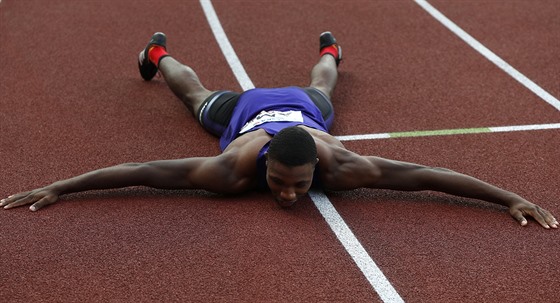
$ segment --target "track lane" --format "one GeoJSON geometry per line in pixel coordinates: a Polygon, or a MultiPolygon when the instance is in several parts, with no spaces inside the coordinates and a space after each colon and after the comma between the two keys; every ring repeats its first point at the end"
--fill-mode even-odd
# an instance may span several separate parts
{"type": "MultiPolygon", "coordinates": [[[[15,243],[7,253],[13,256],[9,263],[1,263],[5,273],[23,274],[24,280],[15,279],[1,292],[23,302],[41,296],[45,298],[74,295],[77,299],[98,298],[130,298],[138,301],[165,298],[178,300],[190,295],[194,298],[251,298],[272,299],[282,297],[288,301],[300,298],[333,298],[343,300],[377,300],[353,265],[337,256],[344,254],[324,224],[317,224],[321,219],[306,200],[297,211],[278,218],[278,210],[266,202],[265,195],[244,197],[222,204],[216,203],[216,198],[192,193],[167,196],[142,198],[144,192],[133,191],[122,194],[78,197],[78,203],[67,202],[53,207],[52,212],[31,214],[23,210],[1,211],[2,222],[10,226],[18,226],[15,233],[2,235],[2,243],[15,243]],[[297,256],[287,267],[273,261],[284,260],[282,256],[264,256],[256,266],[240,265],[243,270],[252,270],[253,274],[239,275],[230,280],[226,270],[237,261],[254,257],[253,237],[270,241],[267,247],[272,254],[297,254],[312,238],[317,249],[297,256]],[[251,229],[271,220],[276,231],[295,224],[306,226],[294,235],[262,235],[251,229]],[[296,277],[305,281],[307,289],[294,287],[284,277],[296,277]],[[228,218],[222,227],[208,226],[217,217],[228,218]],[[51,268],[53,280],[43,280],[39,273],[51,268]],[[61,237],[79,244],[69,248],[60,244],[61,237]],[[244,222],[252,232],[247,235],[245,230],[237,231],[239,222],[244,222]],[[169,250],[168,239],[176,239],[180,245],[169,250]],[[235,253],[230,255],[213,249],[218,245],[235,253]],[[28,258],[29,252],[54,258],[28,258]],[[162,228],[161,222],[174,222],[170,229],[162,228]],[[101,224],[115,228],[115,234],[110,234],[101,224]],[[294,272],[289,269],[304,263],[306,267],[294,272]],[[66,260],[61,257],[80,254],[79,258],[66,260]],[[271,263],[276,271],[272,274],[265,265],[271,263]],[[90,265],[86,274],[80,272],[84,264],[90,265]],[[125,274],[125,268],[133,267],[132,276],[125,274]],[[53,225],[63,227],[64,233],[52,229],[53,225]],[[255,202],[264,200],[265,210],[260,202],[255,213],[255,202]],[[77,226],[83,227],[88,232],[71,230],[77,226]],[[101,255],[89,249],[106,249],[101,255]],[[134,263],[129,258],[133,254],[140,262],[134,263]],[[357,288],[349,289],[342,279],[357,288]],[[114,221],[116,212],[124,217],[114,221]],[[154,283],[153,276],[164,278],[154,283]],[[89,235],[90,244],[81,237],[89,235]],[[214,259],[204,259],[209,253],[214,259]],[[157,255],[169,258],[153,259],[157,255]],[[107,272],[117,273],[107,277],[107,272]],[[144,285],[154,285],[149,290],[144,285]]],[[[86,23],[93,27],[89,34],[104,33],[98,29],[120,16],[130,13],[130,5],[119,5],[119,9],[98,7],[90,2],[86,10],[68,11],[66,15],[56,13],[60,6],[44,15],[59,21],[42,31],[46,38],[31,39],[36,29],[23,25],[34,20],[43,20],[39,10],[27,20],[21,20],[21,39],[13,45],[2,44],[2,51],[9,49],[7,58],[16,62],[1,79],[0,83],[9,83],[6,95],[8,102],[1,104],[19,104],[2,115],[2,131],[8,129],[10,136],[2,136],[1,155],[8,155],[2,163],[3,170],[11,172],[2,177],[1,192],[27,188],[105,164],[138,159],[215,154],[215,141],[204,135],[190,118],[184,118],[186,113],[161,83],[148,84],[138,81],[133,59],[139,42],[157,28],[169,33],[171,52],[195,67],[202,79],[212,87],[237,87],[209,33],[194,0],[186,5],[182,2],[167,2],[161,17],[148,24],[155,2],[136,3],[135,17],[122,22],[123,28],[130,27],[110,58],[99,55],[92,47],[111,37],[111,31],[91,45],[74,37],[68,26],[91,17],[90,10],[97,9],[96,17],[86,23]],[[90,50],[81,50],[74,46],[58,51],[59,57],[50,58],[47,51],[29,54],[28,50],[49,46],[57,31],[68,34],[63,37],[77,45],[88,45],[90,50]],[[39,66],[44,61],[62,66],[56,73],[42,66],[43,79],[28,82],[29,76],[24,73],[26,66],[39,66]],[[48,113],[53,109],[64,114],[64,119],[52,120],[48,113]],[[145,103],[137,100],[165,100],[149,107],[150,111],[146,112],[145,103]],[[116,83],[125,91],[102,91],[116,83]],[[45,83],[42,87],[16,85],[16,83],[45,83]],[[96,72],[83,80],[83,69],[96,72]],[[142,118],[135,121],[120,114],[124,111],[129,115],[142,118]],[[90,104],[92,96],[98,94],[100,103],[90,104]],[[39,97],[52,102],[41,104],[34,103],[39,97]],[[80,130],[78,137],[67,130],[80,130]],[[196,141],[196,146],[189,145],[188,140],[196,141]],[[98,65],[103,59],[111,64],[98,65]],[[38,146],[29,149],[29,141],[38,146]],[[54,102],[62,99],[66,106],[54,102]],[[119,134],[111,136],[117,126],[119,134]],[[95,60],[84,62],[84,56],[95,60]],[[82,164],[75,167],[65,162],[82,164]],[[8,75],[17,77],[10,82],[8,75]]],[[[311,65],[292,63],[290,53],[272,53],[283,59],[273,64],[293,66],[291,71],[260,77],[258,81],[284,81],[290,85],[294,79],[307,80],[305,72],[311,65]]],[[[532,183],[528,190],[534,189],[538,200],[548,199],[550,186],[544,181],[555,174],[554,168],[537,166],[532,174],[539,175],[543,183],[532,183]]],[[[371,151],[399,157],[401,153],[408,159],[415,159],[416,154],[406,155],[411,146],[383,149],[377,141],[371,151]]],[[[322,23],[314,27],[319,31],[328,25],[337,26],[320,10],[307,20],[297,17],[303,24],[322,23]]],[[[368,88],[369,82],[354,83],[354,75],[347,73],[346,80],[342,79],[340,87],[368,88]]],[[[317,35],[297,26],[278,28],[273,32],[293,28],[309,36],[300,38],[302,46],[315,39],[317,35]]],[[[370,225],[364,224],[365,233],[372,252],[378,251],[379,242],[367,238],[373,231],[370,225]]],[[[478,218],[495,219],[495,214],[484,209],[479,212],[466,210],[478,218]]],[[[311,63],[316,59],[316,45],[312,43],[306,55],[311,63]]],[[[335,3],[328,11],[350,16],[350,8],[339,10],[335,3]]],[[[492,173],[484,166],[471,170],[483,177],[492,173]]],[[[505,182],[517,188],[526,186],[526,181],[517,179],[505,182]]],[[[493,227],[498,231],[503,229],[502,213],[493,227]]],[[[355,194],[363,198],[364,194],[350,193],[351,210],[357,210],[356,203],[351,198],[355,194]]],[[[455,159],[465,157],[461,147],[456,147],[455,159]]],[[[351,131],[353,126],[343,124],[336,131],[351,131]]],[[[505,146],[519,140],[516,136],[502,142],[505,146]]],[[[385,8],[375,14],[379,17],[393,10],[385,8]]],[[[443,239],[458,237],[452,229],[443,239]]],[[[499,279],[492,285],[501,290],[504,286],[499,279]]],[[[0,18],[13,26],[16,18],[0,18]]],[[[414,290],[407,289],[406,294],[414,293],[413,299],[418,297],[414,290]]],[[[469,251],[468,257],[476,259],[475,251],[469,251]]],[[[392,202],[385,209],[397,210],[392,202]]],[[[366,22],[352,19],[351,25],[366,22]]],[[[396,262],[403,260],[398,256],[389,261],[396,262]]],[[[437,295],[442,291],[428,286],[437,295]]],[[[525,234],[532,237],[535,227],[525,234]]],[[[542,153],[551,153],[550,148],[544,148],[542,153]]],[[[429,148],[434,141],[424,141],[429,148]]],[[[257,60],[271,61],[269,56],[257,60]]],[[[348,43],[359,43],[357,37],[348,43]]],[[[344,43],[346,56],[350,49],[344,43]]],[[[517,170],[513,169],[507,174],[515,174],[517,170]]],[[[339,96],[347,96],[343,89],[339,96]]],[[[261,20],[260,27],[268,26],[261,20]]],[[[522,162],[517,169],[526,167],[522,162]]],[[[56,5],[67,4],[59,0],[56,5]]],[[[423,275],[416,272],[413,278],[423,275]]],[[[339,110],[338,122],[343,111],[339,110]]],[[[405,4],[405,12],[411,9],[405,4]]],[[[504,156],[497,152],[496,157],[504,156]]]]}
{"type": "Polygon", "coordinates": [[[560,59],[557,54],[560,53],[560,44],[557,40],[557,34],[560,30],[560,22],[557,17],[560,10],[560,5],[557,1],[551,0],[523,1],[518,0],[510,1],[506,5],[497,1],[490,2],[464,1],[453,1],[429,0],[435,7],[452,19],[460,26],[528,77],[557,98],[560,98],[560,76],[558,72],[560,68],[560,59]]]}
{"type": "MultiPolygon", "coordinates": [[[[0,262],[0,277],[3,281],[2,298],[11,302],[113,300],[137,302],[199,300],[228,300],[251,301],[326,299],[373,301],[378,300],[362,275],[349,259],[339,258],[343,251],[309,199],[291,211],[281,211],[267,194],[256,194],[227,199],[198,192],[165,192],[132,188],[104,193],[94,192],[69,196],[58,204],[32,214],[25,208],[0,212],[0,221],[11,230],[0,235],[5,258],[0,262]],[[301,247],[308,245],[313,247],[302,252],[301,247]]],[[[52,181],[108,165],[165,158],[214,155],[218,152],[217,141],[202,131],[160,79],[147,83],[138,78],[136,63],[137,53],[153,32],[160,29],[168,34],[170,53],[194,67],[209,88],[239,89],[212,36],[197,1],[124,3],[109,6],[101,2],[81,2],[53,1],[48,3],[27,1],[2,3],[0,20],[10,28],[1,35],[14,43],[1,45],[6,71],[0,77],[7,90],[2,90],[2,134],[0,147],[3,175],[0,180],[0,192],[5,195],[47,184],[52,181]],[[158,11],[158,20],[152,20],[155,7],[158,11]]]]}
{"type": "MultiPolygon", "coordinates": [[[[556,273],[559,269],[560,258],[556,252],[560,247],[558,230],[546,230],[531,219],[527,227],[520,227],[504,207],[476,201],[432,193],[403,193],[388,191],[361,190],[345,193],[332,193],[329,197],[337,209],[406,302],[504,302],[531,301],[553,302],[556,295],[556,273]]],[[[467,135],[448,137],[434,137],[347,142],[347,146],[356,151],[436,166],[448,167],[474,176],[518,193],[529,200],[539,204],[556,214],[560,213],[559,190],[554,181],[560,177],[557,168],[560,158],[554,150],[559,138],[553,129],[534,132],[467,135]]]]}
{"type": "MultiPolygon", "coordinates": [[[[436,302],[445,302],[449,300],[465,300],[465,297],[469,297],[473,302],[486,299],[491,300],[507,298],[511,299],[516,297],[520,292],[524,292],[524,293],[529,299],[531,298],[529,290],[535,290],[537,286],[535,285],[527,285],[527,287],[520,291],[516,291],[507,293],[507,277],[511,274],[509,273],[510,268],[506,266],[508,268],[501,267],[503,264],[494,264],[493,266],[489,266],[489,268],[501,268],[500,275],[501,279],[506,279],[506,280],[497,281],[493,281],[490,283],[491,287],[483,288],[485,290],[481,293],[477,295],[476,287],[467,287],[468,289],[462,292],[460,291],[449,291],[448,287],[453,286],[453,289],[459,289],[465,285],[465,283],[469,283],[468,279],[473,277],[467,274],[467,277],[463,276],[458,276],[457,281],[446,281],[450,276],[457,277],[452,275],[455,273],[448,273],[447,270],[443,270],[439,277],[435,279],[431,278],[429,274],[427,274],[421,278],[428,278],[423,281],[419,280],[416,280],[405,286],[404,295],[405,301],[410,300],[414,302],[421,302],[429,298],[428,300],[436,302]],[[416,288],[426,287],[427,292],[419,295],[419,293],[415,293],[416,288]],[[422,284],[422,282],[426,281],[428,284],[422,284]],[[405,296],[408,293],[410,293],[410,297],[405,296]],[[446,284],[441,282],[446,282],[450,282],[446,284]],[[410,285],[414,285],[412,289],[410,285]],[[496,291],[497,288],[500,291],[496,291]]],[[[525,102],[523,101],[517,101],[519,99],[516,99],[518,105],[517,112],[512,113],[509,109],[508,105],[504,103],[510,98],[500,98],[494,102],[490,104],[483,104],[486,106],[493,106],[499,108],[498,110],[491,110],[485,118],[484,121],[501,121],[502,117],[503,118],[511,119],[507,121],[514,121],[519,124],[519,121],[524,119],[523,115],[519,115],[521,109],[525,113],[530,112],[528,113],[534,114],[535,112],[544,113],[545,119],[552,119],[552,121],[556,121],[553,118],[559,116],[555,113],[548,110],[550,109],[537,102],[541,101],[533,96],[531,101],[536,101],[536,103],[527,103],[521,104],[518,102],[525,102]],[[507,108],[507,115],[495,115],[502,109],[507,108]]],[[[267,19],[269,18],[275,21],[270,23],[271,27],[270,29],[262,29],[263,35],[264,38],[264,33],[273,32],[274,28],[281,27],[287,24],[282,24],[283,20],[281,20],[277,17],[283,14],[274,10],[268,11],[259,15],[264,15],[267,19]]],[[[481,210],[476,211],[476,206],[473,213],[473,211],[467,211],[467,213],[473,214],[474,217],[482,220],[491,218],[486,212],[493,209],[499,212],[499,208],[485,206],[481,205],[481,210]]],[[[548,267],[556,261],[550,259],[548,255],[543,251],[539,251],[538,257],[540,264],[546,264],[548,267]]],[[[508,266],[514,266],[515,262],[511,259],[516,253],[515,246],[510,245],[504,254],[508,255],[508,258],[510,258],[507,263],[508,266]]],[[[482,283],[486,283],[494,278],[492,275],[493,271],[487,271],[482,273],[476,282],[482,283]],[[483,277],[484,274],[491,276],[492,277],[483,277]]],[[[529,270],[530,273],[527,275],[534,275],[537,279],[545,277],[551,274],[552,272],[548,270],[544,270],[543,272],[539,272],[534,270],[529,270]]],[[[555,246],[554,246],[552,241],[550,241],[550,234],[543,234],[549,231],[539,230],[544,236],[538,239],[545,241],[547,246],[552,247],[553,251],[555,246]]],[[[479,252],[476,247],[468,251],[469,253],[468,257],[471,258],[471,263],[474,263],[479,252]]],[[[464,146],[472,146],[471,142],[475,142],[473,138],[479,139],[479,136],[475,136],[469,140],[470,139],[463,140],[464,136],[459,136],[459,141],[461,141],[464,146]]],[[[452,218],[457,218],[451,214],[444,213],[441,209],[438,211],[436,206],[436,210],[432,209],[436,214],[435,217],[439,218],[446,215],[452,218]]],[[[392,276],[389,273],[389,280],[395,279],[400,282],[395,282],[398,290],[400,285],[399,285],[402,280],[398,280],[406,273],[403,271],[400,275],[392,276]]],[[[486,95],[496,93],[495,87],[485,86],[482,93],[486,95]]],[[[496,78],[500,78],[505,81],[502,83],[508,83],[507,79],[503,78],[504,75],[498,75],[502,71],[497,70],[492,73],[488,72],[485,76],[497,74],[496,78]]],[[[475,67],[470,66],[466,69],[469,71],[480,73],[480,69],[479,66],[484,65],[484,63],[478,62],[478,65],[475,67]]],[[[551,295],[550,292],[541,291],[536,294],[538,298],[545,299],[551,295]]],[[[553,204],[551,205],[544,202],[539,202],[545,207],[550,208],[553,212],[557,213],[557,205],[553,204]]],[[[458,167],[456,170],[465,171],[465,168],[473,164],[462,164],[455,162],[454,166],[458,167]]],[[[246,55],[240,55],[241,58],[248,58],[249,63],[247,65],[247,69],[250,70],[252,65],[251,60],[256,56],[246,55]]],[[[277,45],[273,45],[274,41],[266,40],[262,40],[268,42],[266,47],[270,49],[280,49],[277,45]]],[[[415,248],[408,247],[407,252],[414,254],[422,250],[422,247],[413,247],[415,248]]],[[[399,228],[399,223],[401,219],[397,221],[393,221],[391,226],[387,230],[395,230],[399,228]]],[[[380,251],[375,249],[379,247],[377,244],[376,240],[369,242],[371,250],[367,251],[380,251]]],[[[473,110],[476,111],[475,107],[467,113],[456,107],[452,107],[453,111],[461,112],[462,115],[469,115],[473,110]]],[[[495,247],[501,247],[499,238],[498,240],[493,242],[494,246],[485,248],[487,251],[491,251],[495,247]]],[[[473,264],[466,264],[463,269],[467,269],[475,273],[478,269],[475,264],[474,270],[468,266],[473,264]]],[[[547,171],[546,167],[538,166],[542,170],[538,170],[534,173],[538,174],[542,174],[542,171],[547,171]]],[[[386,267],[382,266],[382,268],[387,268],[388,271],[390,271],[394,268],[392,266],[395,266],[400,269],[402,268],[394,264],[386,267]]],[[[443,198],[442,202],[453,204],[454,199],[449,199],[443,198]]],[[[502,86],[509,88],[514,87],[519,84],[512,83],[507,84],[502,86]]],[[[234,33],[237,29],[240,33],[244,29],[239,29],[239,25],[231,28],[234,33]]],[[[549,163],[556,164],[557,157],[552,156],[553,160],[549,160],[549,163]]],[[[470,173],[483,179],[484,175],[477,171],[479,174],[475,173],[470,173]]],[[[519,141],[515,141],[515,135],[513,135],[512,139],[507,141],[511,144],[519,141]]],[[[360,222],[362,223],[368,219],[371,219],[371,215],[363,215],[366,219],[364,219],[360,222]]],[[[396,263],[399,259],[393,255],[389,257],[384,255],[380,258],[396,258],[396,263]]],[[[270,69],[261,69],[260,72],[263,73],[270,73],[270,69]]],[[[437,201],[438,200],[437,196],[435,197],[428,195],[427,200],[433,199],[437,201]]],[[[432,265],[438,261],[431,259],[433,260],[425,266],[434,266],[432,265]]],[[[457,147],[453,149],[449,150],[452,154],[456,154],[452,152],[461,150],[457,147]]],[[[459,258],[461,254],[461,250],[455,252],[456,255],[455,258],[459,258]]],[[[548,132],[547,138],[549,138],[550,134],[555,135],[555,130],[548,132]]],[[[440,139],[442,138],[427,142],[440,142],[446,139],[440,139]]],[[[490,224],[493,229],[504,227],[498,227],[497,224],[490,224]]],[[[551,279],[546,280],[547,286],[552,285],[549,283],[553,283],[551,279]]],[[[531,254],[524,254],[521,258],[527,258],[532,255],[531,254]]],[[[416,153],[418,152],[418,148],[412,146],[412,150],[416,153]]],[[[449,224],[454,223],[452,220],[444,220],[443,221],[449,224]]],[[[392,149],[387,152],[390,154],[394,153],[397,149],[392,149]]],[[[524,171],[527,167],[521,166],[518,171],[524,171]]],[[[366,227],[360,226],[362,229],[362,233],[368,233],[363,230],[367,230],[366,227]]],[[[357,211],[361,214],[367,213],[362,209],[357,211]]],[[[467,239],[464,237],[473,236],[471,235],[462,235],[462,240],[467,239]]],[[[473,90],[475,87],[469,87],[467,83],[467,90],[473,90]]],[[[373,143],[361,145],[360,143],[361,148],[365,145],[370,146],[375,144],[373,143]]],[[[429,243],[435,245],[431,247],[437,247],[441,244],[433,244],[433,241],[429,243]]],[[[515,92],[510,92],[512,96],[518,93],[517,89],[515,92]]],[[[507,171],[516,171],[509,168],[503,168],[507,171]]],[[[381,234],[385,235],[390,234],[390,232],[386,231],[381,234]]],[[[249,27],[251,26],[244,23],[239,23],[244,26],[249,27]]],[[[234,11],[230,16],[238,16],[234,11]]],[[[361,107],[360,110],[367,110],[367,107],[361,107]]],[[[506,179],[510,182],[517,182],[512,179],[506,179]]],[[[291,20],[286,20],[285,23],[294,22],[291,20]]],[[[477,161],[485,157],[476,157],[477,161]]],[[[501,185],[507,188],[509,183],[506,185],[505,183],[501,185]]],[[[445,260],[448,262],[452,261],[452,258],[450,258],[445,260]]],[[[497,81],[493,80],[493,85],[500,86],[496,85],[497,81]]],[[[436,113],[432,113],[431,117],[437,116],[436,113]]],[[[516,227],[517,222],[510,222],[516,227]]],[[[388,220],[392,220],[396,214],[392,217],[390,216],[388,220]]],[[[500,181],[495,181],[494,184],[500,184],[500,181]]],[[[478,61],[485,60],[482,58],[477,58],[478,61]]],[[[371,208],[377,210],[376,206],[371,206],[371,208]]],[[[345,55],[348,55],[347,48],[345,50],[345,55]]],[[[358,114],[354,111],[351,111],[353,115],[358,114]]],[[[463,155],[461,155],[461,160],[465,160],[463,155]]],[[[551,194],[545,191],[545,192],[548,197],[551,194]]],[[[259,6],[251,8],[254,9],[259,9],[259,6]]],[[[441,62],[437,62],[436,65],[440,66],[441,62]]],[[[454,141],[455,137],[447,140],[454,141]]],[[[409,244],[410,240],[411,239],[407,239],[408,242],[402,241],[409,244]]],[[[356,198],[357,200],[362,201],[364,199],[356,198]]],[[[509,217],[506,212],[506,221],[509,217]]],[[[290,66],[298,66],[292,63],[290,66]]],[[[438,148],[438,156],[441,152],[438,148]]],[[[404,198],[407,199],[412,199],[415,197],[413,195],[412,198],[404,198]]],[[[280,63],[275,62],[274,64],[280,65],[280,63]]],[[[519,136],[526,136],[526,134],[522,134],[519,136]]],[[[345,199],[349,196],[343,195],[345,199]]],[[[539,132],[540,133],[535,135],[543,134],[543,132],[539,132]]],[[[405,221],[411,218],[404,218],[405,221]]],[[[468,116],[466,121],[470,121],[468,116]]],[[[461,122],[465,121],[465,119],[461,119],[461,122]]],[[[528,185],[524,184],[521,188],[528,185]]],[[[484,229],[484,227],[479,227],[477,228],[484,229]]],[[[457,245],[455,244],[450,244],[450,246],[457,245]]],[[[341,11],[342,10],[337,10],[337,13],[341,11]]],[[[252,67],[256,68],[257,64],[252,67]]],[[[541,227],[533,226],[536,228],[540,228],[541,227]]],[[[243,49],[243,45],[239,48],[243,49]]],[[[453,65],[454,69],[457,65],[453,65]]],[[[539,118],[543,118],[542,114],[539,118]]],[[[515,175],[515,177],[519,177],[519,175],[515,175]]],[[[438,224],[438,226],[442,226],[442,224],[438,224]]],[[[552,234],[553,238],[556,234],[552,234]]],[[[358,239],[362,239],[359,235],[358,239]]],[[[417,241],[413,243],[419,244],[417,241]]],[[[301,10],[306,10],[305,7],[301,10]]],[[[408,91],[409,95],[412,92],[408,91]]],[[[485,148],[489,145],[485,145],[484,148],[485,148]]],[[[552,271],[556,270],[553,267],[552,271]]],[[[459,270],[459,275],[462,273],[459,270]]],[[[345,60],[344,64],[348,62],[345,60]]],[[[549,286],[547,290],[551,289],[549,286]]],[[[248,49],[245,51],[250,52],[248,49]]],[[[340,89],[336,92],[339,93],[340,89]]],[[[510,134],[503,134],[506,135],[512,135],[510,134]]],[[[482,169],[486,168],[486,166],[483,167],[482,169]]],[[[260,30],[263,27],[259,27],[260,30]]],[[[236,40],[233,37],[232,40],[236,40]]],[[[451,38],[452,41],[455,38],[451,38]]],[[[460,70],[463,72],[466,70],[460,70]]],[[[427,116],[426,119],[430,119],[427,116]]],[[[501,144],[497,144],[498,147],[501,144]]],[[[433,157],[437,157],[434,154],[433,157]]],[[[394,157],[393,155],[388,157],[394,157]]],[[[510,178],[514,178],[511,175],[510,178]]],[[[396,199],[402,199],[401,197],[396,199]]],[[[395,238],[391,238],[392,241],[395,238]]],[[[235,41],[233,44],[236,45],[235,41]]],[[[430,228],[426,226],[425,228],[430,228]]],[[[548,249],[545,251],[548,252],[548,249]]],[[[228,17],[224,17],[227,19],[228,17]]],[[[486,69],[489,71],[490,69],[486,69]]],[[[414,123],[415,121],[411,121],[414,123]]],[[[463,270],[463,274],[465,273],[463,270]]],[[[500,280],[500,278],[496,279],[500,280]]],[[[340,114],[339,117],[340,120],[340,114]]]]}
{"type": "Polygon", "coordinates": [[[334,98],[337,119],[333,131],[337,135],[402,131],[526,124],[552,123],[560,120],[560,113],[549,111],[549,107],[491,63],[472,50],[414,3],[405,1],[393,2],[379,1],[332,2],[318,5],[313,1],[284,2],[264,5],[239,1],[230,6],[230,2],[216,1],[215,5],[222,18],[231,40],[247,71],[257,86],[307,85],[310,69],[317,59],[316,33],[328,29],[334,32],[342,44],[345,58],[340,68],[341,76],[334,98]],[[292,11],[304,11],[310,13],[294,15],[292,11]],[[245,36],[246,32],[251,32],[251,41],[245,36]],[[270,22],[259,22],[258,17],[270,22]],[[256,57],[256,53],[269,55],[256,57]],[[354,120],[369,122],[351,123],[354,120]]]}

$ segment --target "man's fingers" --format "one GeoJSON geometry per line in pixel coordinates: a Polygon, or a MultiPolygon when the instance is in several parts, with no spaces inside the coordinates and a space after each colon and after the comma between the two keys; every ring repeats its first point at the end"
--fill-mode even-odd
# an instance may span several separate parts
{"type": "Polygon", "coordinates": [[[551,228],[558,228],[559,226],[558,222],[550,212],[537,206],[536,207],[532,207],[528,209],[521,209],[523,210],[516,209],[512,209],[510,213],[519,223],[523,226],[527,225],[527,220],[524,216],[530,216],[534,218],[540,225],[547,229],[551,228]]]}
{"type": "Polygon", "coordinates": [[[8,204],[8,198],[7,198],[0,200],[0,207],[2,207],[8,204]]]}
{"type": "Polygon", "coordinates": [[[43,197],[43,198],[31,205],[29,209],[32,211],[36,211],[47,205],[52,204],[57,201],[57,198],[56,197],[48,196],[43,197]]]}
{"type": "Polygon", "coordinates": [[[27,196],[30,193],[28,192],[23,192],[25,193],[21,193],[15,194],[1,200],[0,201],[0,207],[2,207],[14,202],[23,197],[27,196]]]}
{"type": "Polygon", "coordinates": [[[555,217],[550,214],[551,220],[550,225],[554,228],[558,228],[560,224],[559,223],[555,217]]]}
{"type": "Polygon", "coordinates": [[[18,194],[12,195],[0,201],[0,206],[4,207],[6,209],[10,208],[11,207],[9,206],[22,197],[24,197],[26,196],[22,193],[18,194]]]}
{"type": "Polygon", "coordinates": [[[28,204],[35,202],[35,198],[33,194],[29,194],[25,195],[16,195],[11,198],[7,201],[7,205],[4,206],[4,209],[8,209],[28,204]]]}
{"type": "Polygon", "coordinates": [[[540,208],[539,207],[538,211],[541,216],[542,217],[544,222],[549,226],[553,228],[558,228],[558,222],[550,212],[544,209],[540,208]]]}
{"type": "Polygon", "coordinates": [[[4,199],[0,200],[0,207],[7,209],[13,208],[25,205],[32,204],[29,208],[32,211],[36,211],[45,206],[57,202],[59,197],[57,192],[45,187],[31,191],[19,193],[8,197],[4,199]]]}
{"type": "Polygon", "coordinates": [[[558,223],[555,218],[554,218],[550,212],[537,206],[537,208],[534,215],[533,216],[543,227],[547,228],[547,229],[551,227],[556,228],[558,227],[558,223]]]}
{"type": "Polygon", "coordinates": [[[550,227],[543,217],[540,213],[538,213],[533,216],[538,223],[545,228],[549,229],[550,227]]]}
{"type": "Polygon", "coordinates": [[[519,222],[521,226],[525,226],[527,225],[527,221],[525,217],[523,216],[522,212],[518,210],[515,210],[511,212],[511,215],[519,222]]]}

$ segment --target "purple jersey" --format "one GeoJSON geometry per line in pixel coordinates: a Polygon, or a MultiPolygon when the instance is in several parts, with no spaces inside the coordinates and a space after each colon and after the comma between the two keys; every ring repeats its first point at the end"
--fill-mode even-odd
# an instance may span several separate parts
{"type": "MultiPolygon", "coordinates": [[[[305,91],[298,87],[287,87],[285,88],[279,88],[265,89],[261,88],[249,90],[240,95],[238,102],[234,110],[229,124],[220,139],[220,146],[222,151],[234,140],[242,134],[260,129],[264,129],[269,134],[273,136],[283,129],[290,126],[303,125],[326,132],[328,132],[328,127],[324,120],[320,111],[310,98],[305,91]]],[[[261,149],[258,156],[257,161],[258,178],[259,188],[264,189],[269,188],[266,179],[266,161],[264,156],[268,149],[270,143],[266,143],[261,149]]],[[[314,181],[314,186],[318,185],[317,173],[315,174],[314,181]]]]}
{"type": "Polygon", "coordinates": [[[263,129],[269,134],[273,136],[281,130],[287,127],[298,125],[304,125],[316,129],[327,132],[328,129],[320,111],[313,102],[304,90],[298,87],[288,87],[284,88],[261,88],[249,90],[240,95],[238,102],[234,110],[229,124],[220,139],[220,146],[222,151],[234,140],[240,135],[252,131],[259,129],[263,129]]]}

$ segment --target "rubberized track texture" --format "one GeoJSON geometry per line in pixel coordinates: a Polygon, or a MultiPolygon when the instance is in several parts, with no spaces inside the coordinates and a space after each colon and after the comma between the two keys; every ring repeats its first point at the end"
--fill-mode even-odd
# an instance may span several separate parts
{"type": "MultiPolygon", "coordinates": [[[[486,203],[429,192],[410,193],[379,190],[360,190],[326,194],[335,210],[399,296],[388,300],[370,282],[309,196],[287,211],[279,208],[267,192],[226,197],[201,191],[168,191],[137,187],[118,190],[96,191],[64,196],[61,201],[32,214],[26,207],[1,211],[0,302],[527,302],[557,302],[560,232],[539,227],[532,219],[525,228],[512,219],[505,208],[486,203]]],[[[0,5],[0,164],[0,195],[4,197],[95,169],[121,163],[219,154],[217,139],[204,132],[159,76],[147,83],[139,77],[136,65],[137,55],[154,31],[166,32],[169,51],[174,57],[194,68],[207,88],[237,90],[242,88],[221,50],[199,1],[139,1],[1,0],[0,5]]],[[[232,47],[252,83],[259,88],[309,84],[309,71],[317,59],[318,33],[332,30],[345,50],[338,83],[333,99],[336,113],[333,135],[385,134],[522,125],[554,125],[560,123],[559,111],[472,48],[414,1],[299,1],[222,0],[211,2],[232,47]]],[[[558,127],[548,129],[399,137],[344,141],[345,146],[354,152],[454,169],[513,191],[559,215],[560,137],[558,127]]],[[[556,99],[560,96],[560,47],[557,42],[559,5],[555,0],[481,2],[433,0],[428,3],[556,99]]]]}

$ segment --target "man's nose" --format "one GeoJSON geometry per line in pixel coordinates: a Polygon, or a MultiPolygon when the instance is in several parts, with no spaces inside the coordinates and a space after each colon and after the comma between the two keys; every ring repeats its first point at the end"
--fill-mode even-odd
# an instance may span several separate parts
{"type": "Polygon", "coordinates": [[[280,198],[285,201],[293,201],[297,199],[295,191],[293,188],[285,188],[287,189],[283,189],[280,194],[280,198]]]}

